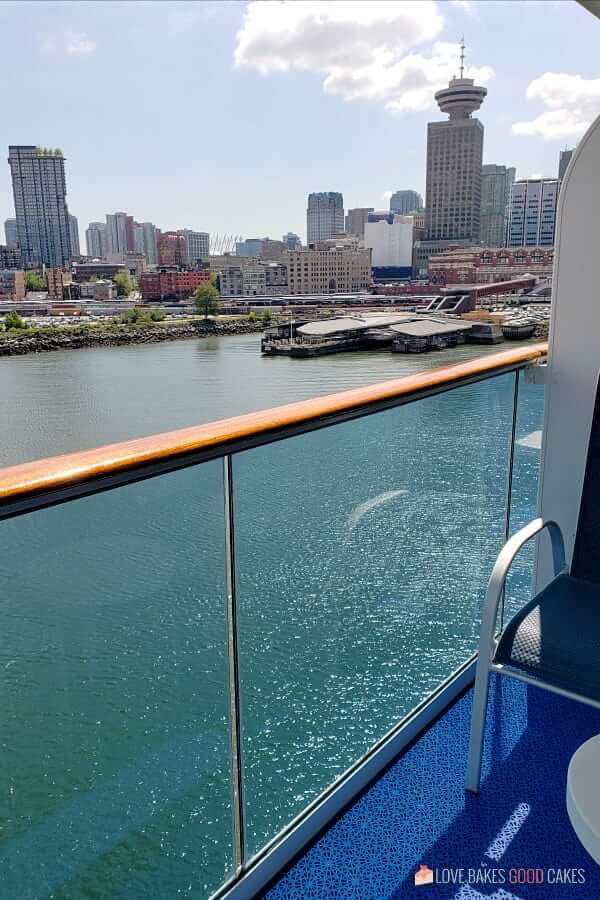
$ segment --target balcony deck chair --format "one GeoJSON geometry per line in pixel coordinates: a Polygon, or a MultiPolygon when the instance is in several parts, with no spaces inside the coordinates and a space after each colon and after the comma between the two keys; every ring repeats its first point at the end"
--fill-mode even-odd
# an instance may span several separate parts
{"type": "Polygon", "coordinates": [[[566,567],[563,535],[557,522],[535,519],[509,539],[498,556],[489,581],[483,611],[477,662],[467,767],[466,789],[475,793],[479,792],[489,677],[489,671],[514,677],[600,708],[600,384],[597,389],[571,568],[566,567]],[[554,579],[518,612],[506,626],[499,638],[495,638],[497,612],[508,571],[522,545],[546,528],[551,538],[554,579]]]}

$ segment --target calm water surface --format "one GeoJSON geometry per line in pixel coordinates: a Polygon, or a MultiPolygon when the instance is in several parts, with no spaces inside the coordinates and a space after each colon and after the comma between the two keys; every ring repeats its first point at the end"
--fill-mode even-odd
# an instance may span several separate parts
{"type": "MultiPolygon", "coordinates": [[[[3,523],[0,559],[0,716],[0,862],[4,896],[24,898],[156,898],[209,895],[231,870],[231,825],[221,464],[217,461],[3,523]]],[[[484,582],[503,537],[514,376],[506,375],[407,406],[240,454],[234,459],[242,689],[242,717],[247,854],[255,852],[474,650],[484,582]]],[[[0,360],[0,465],[189,425],[381,380],[498,349],[463,348],[436,355],[348,354],[313,360],[261,359],[257,335],[54,354],[0,360]]],[[[517,445],[512,524],[516,528],[533,512],[539,453],[531,439],[517,445]]],[[[519,441],[540,428],[543,389],[521,382],[518,427],[519,441]]],[[[509,586],[508,604],[523,602],[530,561],[523,557],[509,586]]]]}

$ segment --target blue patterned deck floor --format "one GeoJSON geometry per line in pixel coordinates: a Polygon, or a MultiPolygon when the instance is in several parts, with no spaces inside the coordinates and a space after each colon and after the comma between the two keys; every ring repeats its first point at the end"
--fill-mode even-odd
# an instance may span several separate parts
{"type": "Polygon", "coordinates": [[[267,893],[267,900],[375,900],[409,898],[452,898],[456,900],[571,900],[600,900],[600,868],[581,846],[570,825],[565,806],[566,774],[570,757],[584,740],[600,731],[600,711],[509,679],[492,676],[482,789],[478,798],[466,794],[463,788],[472,692],[466,693],[295,863],[267,893]],[[440,879],[450,869],[463,869],[462,883],[414,886],[414,875],[420,864],[428,864],[440,879]],[[543,883],[530,885],[509,883],[510,872],[523,869],[542,870],[543,883]],[[584,869],[585,883],[565,882],[562,870],[584,869]],[[496,883],[481,884],[481,878],[490,879],[496,869],[496,883]],[[474,876],[467,870],[478,870],[481,875],[474,876]],[[470,875],[480,881],[468,884],[470,875]]]}

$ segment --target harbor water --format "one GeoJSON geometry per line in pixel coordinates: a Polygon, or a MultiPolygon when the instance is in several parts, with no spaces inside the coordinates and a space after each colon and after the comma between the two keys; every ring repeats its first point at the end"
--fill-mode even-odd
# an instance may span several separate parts
{"type": "MultiPolygon", "coordinates": [[[[222,465],[215,461],[0,524],[0,761],[0,861],[3,897],[122,898],[207,897],[232,872],[232,853],[222,465]]],[[[462,663],[475,649],[480,604],[492,562],[504,538],[515,375],[507,374],[426,400],[239,454],[233,460],[235,498],[246,848],[250,857],[462,663]]],[[[0,359],[0,466],[212,420],[387,379],[503,349],[469,346],[417,357],[381,352],[298,360],[260,357],[260,334],[139,346],[42,354],[0,359]]],[[[520,378],[510,530],[526,522],[535,510],[543,389],[520,378]]],[[[525,600],[532,556],[524,554],[509,581],[506,602],[510,610],[525,600]]]]}

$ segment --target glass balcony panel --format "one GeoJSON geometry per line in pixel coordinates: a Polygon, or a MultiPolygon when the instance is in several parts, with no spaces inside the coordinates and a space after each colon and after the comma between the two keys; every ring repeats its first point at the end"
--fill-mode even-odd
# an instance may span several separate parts
{"type": "Polygon", "coordinates": [[[231,799],[227,681],[227,623],[224,578],[223,464],[216,461],[0,523],[1,732],[0,798],[2,895],[8,897],[109,898],[209,896],[231,871],[231,799]]]}
{"type": "MultiPolygon", "coordinates": [[[[510,533],[513,534],[536,517],[544,407],[544,385],[529,383],[523,371],[519,377],[518,403],[514,453],[510,521],[510,533]]],[[[503,619],[506,623],[532,596],[532,585],[535,543],[531,542],[524,546],[515,559],[507,577],[503,619]]]]}
{"type": "Polygon", "coordinates": [[[243,750],[247,853],[252,855],[391,728],[423,701],[476,650],[481,605],[490,568],[504,540],[508,468],[515,376],[509,373],[401,407],[235,455],[234,467],[243,750]]]}

